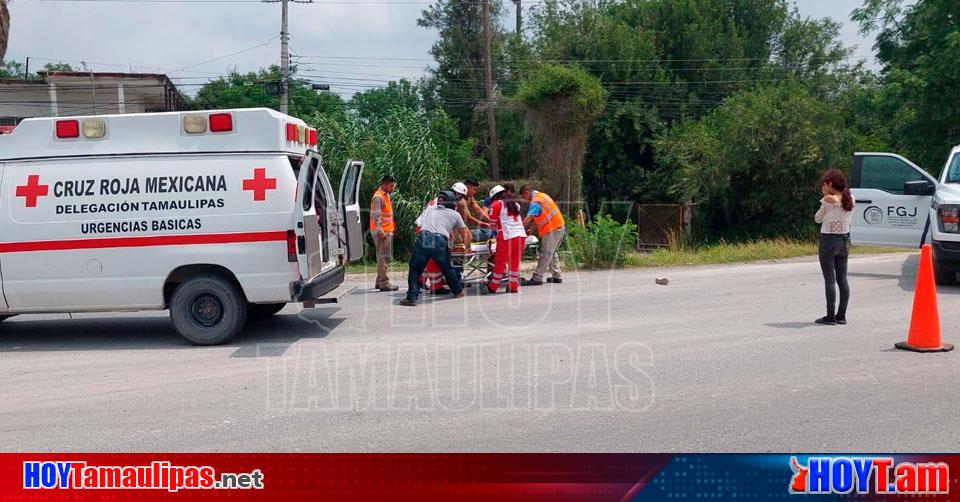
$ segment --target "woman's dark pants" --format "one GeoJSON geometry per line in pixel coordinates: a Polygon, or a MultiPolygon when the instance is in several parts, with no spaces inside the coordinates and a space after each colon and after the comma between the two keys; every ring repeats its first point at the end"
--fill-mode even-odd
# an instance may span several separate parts
{"type": "Polygon", "coordinates": [[[824,279],[827,305],[827,316],[831,318],[835,316],[845,317],[850,295],[850,291],[847,276],[849,251],[850,247],[850,234],[826,234],[820,233],[819,258],[824,279]],[[839,287],[839,307],[837,303],[837,291],[839,287]]]}

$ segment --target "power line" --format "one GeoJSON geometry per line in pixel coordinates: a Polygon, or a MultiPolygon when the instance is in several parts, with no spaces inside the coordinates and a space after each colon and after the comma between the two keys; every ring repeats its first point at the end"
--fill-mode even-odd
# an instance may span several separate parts
{"type": "MultiPolygon", "coordinates": [[[[279,37],[279,35],[272,37],[263,43],[222,56],[211,59],[170,71],[169,73],[174,73],[222,60],[231,57],[242,54],[264,47],[268,46],[271,42],[279,37]]],[[[86,1],[107,1],[105,0],[83,0],[86,1]]],[[[68,0],[71,1],[81,1],[79,0],[68,0]]]]}

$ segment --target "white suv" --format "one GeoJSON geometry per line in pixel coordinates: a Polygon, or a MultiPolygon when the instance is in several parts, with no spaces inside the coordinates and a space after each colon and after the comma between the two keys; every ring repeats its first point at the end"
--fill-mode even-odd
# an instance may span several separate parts
{"type": "Polygon", "coordinates": [[[939,285],[955,285],[960,267],[960,146],[953,149],[938,180],[907,159],[893,153],[855,153],[851,180],[852,191],[857,201],[851,234],[853,244],[917,248],[925,243],[932,243],[936,281],[939,285]]]}

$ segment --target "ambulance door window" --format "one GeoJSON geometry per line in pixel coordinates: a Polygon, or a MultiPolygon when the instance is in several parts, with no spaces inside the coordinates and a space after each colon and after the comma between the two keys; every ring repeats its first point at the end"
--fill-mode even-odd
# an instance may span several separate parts
{"type": "Polygon", "coordinates": [[[854,244],[915,248],[919,247],[929,214],[931,195],[908,195],[904,193],[906,183],[924,180],[935,182],[932,178],[913,163],[895,154],[879,153],[856,154],[851,180],[852,192],[856,200],[852,224],[851,236],[854,244]]]}

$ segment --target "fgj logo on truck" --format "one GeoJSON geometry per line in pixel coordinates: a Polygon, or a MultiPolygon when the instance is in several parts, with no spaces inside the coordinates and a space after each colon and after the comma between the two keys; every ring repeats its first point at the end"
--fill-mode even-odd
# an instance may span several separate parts
{"type": "Polygon", "coordinates": [[[794,473],[789,486],[790,494],[876,494],[880,495],[927,494],[947,494],[949,489],[949,465],[941,462],[916,463],[910,462],[894,463],[893,457],[809,457],[805,465],[801,465],[795,457],[791,457],[790,466],[794,473]]]}

